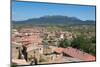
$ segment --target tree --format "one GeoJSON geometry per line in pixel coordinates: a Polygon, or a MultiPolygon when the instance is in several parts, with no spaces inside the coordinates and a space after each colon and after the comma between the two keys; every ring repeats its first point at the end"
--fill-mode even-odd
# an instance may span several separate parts
{"type": "Polygon", "coordinates": [[[80,49],[84,47],[85,42],[85,38],[84,40],[83,36],[79,36],[79,37],[73,39],[72,43],[71,41],[71,46],[74,48],[80,49]]]}
{"type": "Polygon", "coordinates": [[[85,52],[89,53],[93,55],[96,55],[96,51],[95,38],[94,37],[92,38],[88,38],[85,36],[80,36],[78,37],[73,39],[73,41],[71,43],[71,47],[79,49],[85,52]]]}
{"type": "Polygon", "coordinates": [[[70,46],[70,41],[69,41],[66,39],[62,39],[59,44],[58,47],[62,47],[65,48],[70,46]]]}

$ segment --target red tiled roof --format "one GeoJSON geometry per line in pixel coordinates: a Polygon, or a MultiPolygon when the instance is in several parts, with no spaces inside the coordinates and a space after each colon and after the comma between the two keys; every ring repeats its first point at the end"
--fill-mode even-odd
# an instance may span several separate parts
{"type": "Polygon", "coordinates": [[[56,48],[54,51],[58,53],[62,53],[64,49],[65,48],[56,48]]]}
{"type": "Polygon", "coordinates": [[[74,48],[70,47],[66,48],[65,48],[63,52],[68,55],[72,57],[80,59],[86,61],[95,61],[96,60],[95,56],[89,55],[91,54],[86,53],[74,48]]]}
{"type": "Polygon", "coordinates": [[[28,41],[31,43],[41,43],[42,41],[42,37],[41,39],[39,35],[31,35],[33,36],[28,37],[30,36],[27,36],[20,38],[20,42],[21,42],[25,41],[23,42],[28,41]]]}

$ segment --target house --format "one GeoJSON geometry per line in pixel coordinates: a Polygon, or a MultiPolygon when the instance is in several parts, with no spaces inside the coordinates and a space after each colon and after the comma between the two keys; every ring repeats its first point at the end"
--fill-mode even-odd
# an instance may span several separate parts
{"type": "Polygon", "coordinates": [[[14,59],[18,59],[18,54],[19,56],[18,47],[20,46],[12,43],[11,48],[12,46],[12,51],[11,55],[12,53],[11,57],[14,59]]]}
{"type": "Polygon", "coordinates": [[[61,48],[59,47],[54,50],[54,54],[57,56],[55,58],[56,62],[57,63],[61,63],[61,60],[63,56],[63,52],[64,48],[61,48]]]}
{"type": "Polygon", "coordinates": [[[50,47],[45,50],[47,52],[45,53],[44,53],[48,61],[48,63],[60,63],[62,58],[63,53],[62,55],[63,52],[63,48],[53,47],[55,46],[48,46],[50,47]]]}
{"type": "Polygon", "coordinates": [[[80,49],[71,48],[73,47],[67,47],[69,48],[65,48],[63,51],[63,55],[65,56],[74,57],[72,58],[77,58],[84,61],[95,61],[96,60],[95,56],[93,56],[89,54],[79,50],[80,49]]]}
{"type": "Polygon", "coordinates": [[[39,62],[40,58],[40,57],[43,53],[43,45],[37,45],[31,44],[27,46],[28,58],[31,58],[31,60],[34,56],[37,60],[37,62],[39,62]]]}

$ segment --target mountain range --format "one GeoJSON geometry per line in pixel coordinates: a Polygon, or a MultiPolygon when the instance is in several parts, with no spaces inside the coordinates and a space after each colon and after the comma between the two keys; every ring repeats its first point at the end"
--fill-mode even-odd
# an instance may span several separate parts
{"type": "Polygon", "coordinates": [[[79,19],[75,17],[71,17],[65,16],[55,15],[57,16],[45,16],[38,18],[32,18],[27,20],[19,21],[12,21],[14,25],[15,24],[45,24],[43,25],[48,24],[95,24],[97,22],[93,20],[86,20],[84,21],[79,19]]]}

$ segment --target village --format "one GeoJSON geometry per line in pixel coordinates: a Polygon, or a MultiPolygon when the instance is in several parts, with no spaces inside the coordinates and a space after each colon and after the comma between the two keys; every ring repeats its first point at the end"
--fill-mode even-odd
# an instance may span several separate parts
{"type": "Polygon", "coordinates": [[[44,27],[29,27],[27,28],[21,28],[20,30],[14,29],[12,29],[12,37],[11,39],[12,43],[11,48],[12,46],[12,63],[16,64],[17,65],[32,65],[45,64],[60,63],[76,62],[89,61],[94,61],[96,60],[95,56],[91,55],[92,54],[87,53],[75,48],[71,47],[63,48],[58,46],[59,42],[60,41],[64,39],[71,40],[73,40],[73,38],[77,37],[74,33],[67,31],[58,30],[54,31],[49,31],[44,27]]]}

